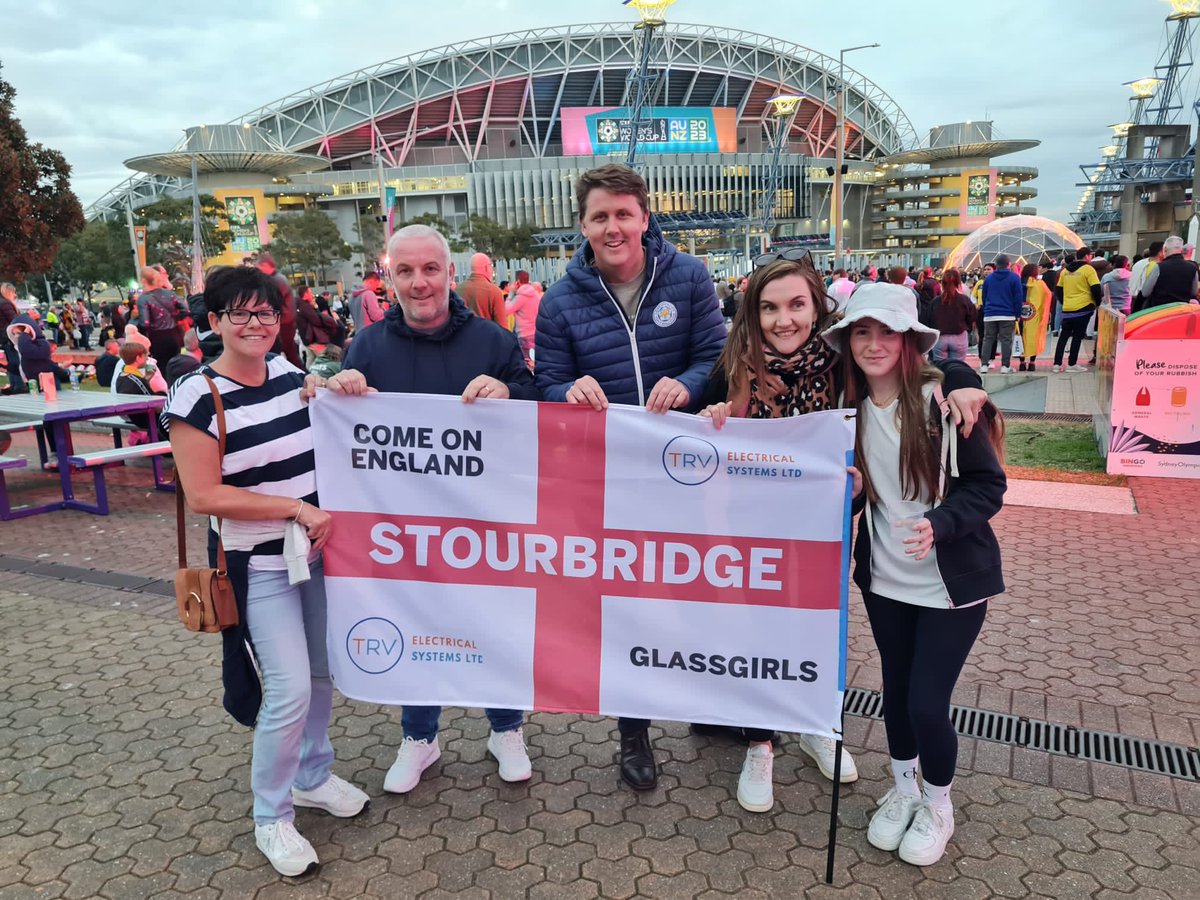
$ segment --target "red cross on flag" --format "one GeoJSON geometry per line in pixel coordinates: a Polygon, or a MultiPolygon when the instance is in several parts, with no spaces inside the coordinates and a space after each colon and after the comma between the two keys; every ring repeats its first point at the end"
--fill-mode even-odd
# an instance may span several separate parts
{"type": "Polygon", "coordinates": [[[382,703],[530,709],[754,726],[831,735],[839,725],[844,682],[849,503],[846,463],[854,435],[853,415],[841,410],[776,421],[732,420],[718,432],[706,418],[615,406],[602,413],[572,405],[387,394],[350,398],[321,393],[311,406],[321,506],[334,515],[334,531],[325,553],[330,663],[337,687],[349,697],[382,703]]]}

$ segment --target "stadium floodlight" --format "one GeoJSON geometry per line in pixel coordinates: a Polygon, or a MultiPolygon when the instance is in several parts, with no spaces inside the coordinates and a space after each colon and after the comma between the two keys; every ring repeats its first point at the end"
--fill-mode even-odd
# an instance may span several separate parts
{"type": "Polygon", "coordinates": [[[641,19],[641,26],[653,28],[665,24],[663,14],[667,8],[674,4],[678,0],[622,0],[622,5],[636,9],[641,19]]]}
{"type": "Polygon", "coordinates": [[[1123,85],[1130,88],[1134,99],[1147,99],[1153,96],[1158,86],[1163,80],[1155,77],[1145,77],[1127,82],[1123,85]]]}
{"type": "Polygon", "coordinates": [[[1194,18],[1200,16],[1200,0],[1169,0],[1170,4],[1172,8],[1172,12],[1168,19],[1175,19],[1194,18]]]}
{"type": "Polygon", "coordinates": [[[761,217],[763,230],[769,237],[774,225],[774,209],[775,201],[782,179],[782,152],[787,143],[794,117],[804,96],[800,94],[782,93],[767,99],[767,112],[775,119],[775,123],[771,162],[768,172],[767,185],[763,195],[761,217]]]}
{"type": "Polygon", "coordinates": [[[663,12],[677,0],[622,0],[622,5],[636,9],[640,17],[640,23],[634,26],[635,35],[639,35],[640,45],[637,49],[637,65],[631,70],[627,79],[627,93],[631,98],[629,105],[629,121],[630,133],[626,159],[626,165],[633,168],[636,162],[639,130],[650,123],[644,120],[644,109],[658,75],[649,71],[655,29],[665,26],[663,12]]]}
{"type": "Polygon", "coordinates": [[[1099,148],[1102,156],[1107,159],[1110,159],[1116,156],[1119,151],[1119,147],[1113,143],[1099,148]]]}
{"type": "Polygon", "coordinates": [[[1127,137],[1129,131],[1134,123],[1126,121],[1128,122],[1115,123],[1109,126],[1112,129],[1114,138],[1122,138],[1127,137]]]}

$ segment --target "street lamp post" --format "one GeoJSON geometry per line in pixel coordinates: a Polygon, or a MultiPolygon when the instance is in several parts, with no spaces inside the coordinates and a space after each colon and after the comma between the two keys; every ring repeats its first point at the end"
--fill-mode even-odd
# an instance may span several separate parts
{"type": "Polygon", "coordinates": [[[846,53],[869,48],[877,48],[881,44],[875,43],[845,48],[839,51],[839,64],[836,118],[836,153],[833,192],[831,198],[831,216],[834,221],[834,265],[839,267],[843,246],[843,170],[845,150],[845,101],[844,57],[846,53]]]}

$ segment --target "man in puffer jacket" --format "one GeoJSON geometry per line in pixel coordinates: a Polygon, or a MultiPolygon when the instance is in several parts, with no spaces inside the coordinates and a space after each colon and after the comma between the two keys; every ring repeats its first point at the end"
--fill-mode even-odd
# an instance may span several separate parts
{"type": "Polygon", "coordinates": [[[984,279],[982,290],[982,318],[983,326],[980,356],[981,372],[987,372],[998,342],[1000,347],[1002,367],[1001,372],[1006,374],[1012,372],[1011,355],[1016,322],[1020,316],[1025,299],[1025,289],[1018,274],[1011,270],[1008,257],[1000,254],[995,261],[995,271],[984,279]]]}
{"type": "MultiPolygon", "coordinates": [[[[583,173],[576,186],[581,231],[588,242],[573,258],[564,276],[544,294],[537,316],[536,380],[545,400],[591,405],[599,411],[611,403],[642,405],[653,412],[698,411],[711,370],[723,347],[726,331],[711,277],[701,261],[680,252],[664,239],[649,213],[647,183],[629,167],[611,164],[583,173]]],[[[657,782],[657,768],[644,719],[621,718],[618,722],[621,739],[620,769],[622,780],[637,790],[653,789],[657,782]]]]}

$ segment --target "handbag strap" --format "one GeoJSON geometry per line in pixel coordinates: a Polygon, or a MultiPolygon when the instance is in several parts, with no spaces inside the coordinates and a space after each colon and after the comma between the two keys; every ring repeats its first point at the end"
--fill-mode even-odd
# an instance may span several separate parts
{"type": "MultiPolygon", "coordinates": [[[[226,447],[226,423],[222,397],[214,381],[205,373],[201,372],[208,386],[214,402],[215,416],[218,432],[219,463],[224,458],[226,447]]],[[[179,568],[187,568],[186,535],[184,523],[184,508],[185,500],[182,482],[178,478],[178,467],[176,471],[177,521],[177,544],[179,568]]],[[[221,533],[222,520],[218,519],[217,527],[218,541],[218,571],[222,574],[228,571],[221,533]]]]}

